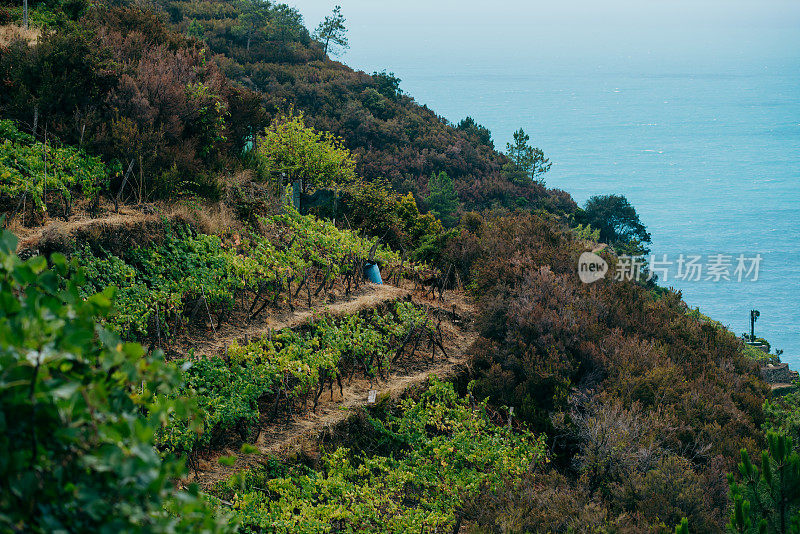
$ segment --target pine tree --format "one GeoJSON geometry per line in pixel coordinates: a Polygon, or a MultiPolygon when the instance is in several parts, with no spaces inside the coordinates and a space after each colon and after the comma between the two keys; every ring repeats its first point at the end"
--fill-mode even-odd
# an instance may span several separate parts
{"type": "Polygon", "coordinates": [[[793,449],[792,439],[784,435],[770,432],[767,436],[768,448],[762,452],[760,469],[752,463],[746,450],[741,450],[741,461],[738,465],[741,480],[736,482],[733,475],[729,474],[730,495],[733,504],[728,527],[731,532],[768,534],[800,533],[800,456],[793,449]]]}
{"type": "Polygon", "coordinates": [[[346,35],[345,19],[341,12],[341,6],[337,5],[330,16],[326,16],[324,20],[318,26],[314,34],[315,39],[324,45],[324,53],[327,54],[331,45],[335,45],[344,49],[349,49],[349,44],[346,35]]]}
{"type": "Polygon", "coordinates": [[[541,149],[529,145],[530,136],[521,129],[513,134],[513,143],[507,143],[507,155],[511,161],[503,167],[503,171],[507,178],[513,182],[522,184],[531,181],[536,181],[543,185],[545,184],[541,176],[548,171],[552,165],[541,149]]]}

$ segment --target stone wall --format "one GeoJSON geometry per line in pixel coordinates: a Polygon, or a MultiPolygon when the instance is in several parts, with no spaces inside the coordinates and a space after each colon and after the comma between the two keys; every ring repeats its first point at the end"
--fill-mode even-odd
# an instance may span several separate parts
{"type": "Polygon", "coordinates": [[[791,383],[798,379],[798,373],[789,369],[788,363],[780,363],[775,365],[771,364],[761,368],[761,374],[763,379],[767,382],[772,384],[783,383],[791,383]]]}

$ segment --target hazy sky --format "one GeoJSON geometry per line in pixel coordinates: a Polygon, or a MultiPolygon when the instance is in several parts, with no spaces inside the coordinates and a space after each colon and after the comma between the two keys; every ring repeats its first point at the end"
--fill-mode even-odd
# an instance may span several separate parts
{"type": "Polygon", "coordinates": [[[312,30],[337,2],[347,17],[351,50],[340,58],[353,67],[371,70],[381,67],[397,70],[410,69],[424,65],[431,66],[445,57],[449,69],[476,68],[489,64],[513,66],[516,61],[534,61],[541,58],[596,62],[621,60],[682,62],[687,60],[709,62],[730,60],[735,65],[742,59],[769,58],[779,60],[798,57],[800,46],[800,0],[613,0],[606,2],[579,0],[536,1],[504,0],[481,2],[410,0],[391,2],[376,0],[301,0],[290,3],[299,9],[312,30]]]}

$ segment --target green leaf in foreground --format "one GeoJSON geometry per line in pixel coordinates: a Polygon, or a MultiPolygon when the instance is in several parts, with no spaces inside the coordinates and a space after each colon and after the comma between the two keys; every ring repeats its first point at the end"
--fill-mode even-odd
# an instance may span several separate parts
{"type": "Polygon", "coordinates": [[[177,386],[179,375],[174,367],[166,364],[159,354],[146,357],[140,344],[121,343],[118,337],[98,327],[94,321],[110,312],[113,290],[82,300],[77,286],[83,277],[61,258],[54,257],[51,269],[41,257],[23,261],[9,251],[13,238],[6,232],[0,233],[0,243],[8,244],[0,250],[0,439],[0,532],[218,532],[227,530],[193,488],[186,492],[176,489],[172,481],[184,474],[183,462],[161,459],[152,444],[157,422],[166,411],[185,412],[188,408],[182,398],[164,402],[163,397],[177,386]],[[153,416],[149,419],[140,416],[148,411],[153,416]]]}

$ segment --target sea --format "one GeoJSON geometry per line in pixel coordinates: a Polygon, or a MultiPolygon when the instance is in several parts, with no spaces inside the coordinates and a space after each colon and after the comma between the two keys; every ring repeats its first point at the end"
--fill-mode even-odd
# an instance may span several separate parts
{"type": "MultiPolygon", "coordinates": [[[[502,151],[516,129],[523,128],[554,164],[544,177],[548,186],[566,190],[580,204],[597,194],[625,194],[652,235],[651,250],[660,266],[660,284],[680,290],[686,302],[739,335],[750,330],[750,310],[760,311],[754,333],[768,340],[792,368],[800,370],[800,3],[780,0],[707,2],[612,2],[603,5],[565,0],[554,7],[552,2],[429,3],[413,0],[394,7],[368,1],[342,2],[343,11],[349,18],[350,49],[339,58],[352,67],[370,72],[386,69],[401,78],[401,89],[454,123],[469,115],[492,131],[496,146],[502,151]],[[689,260],[700,267],[687,273],[689,260]]],[[[324,14],[326,2],[299,2],[298,7],[312,24],[324,14]]]]}

